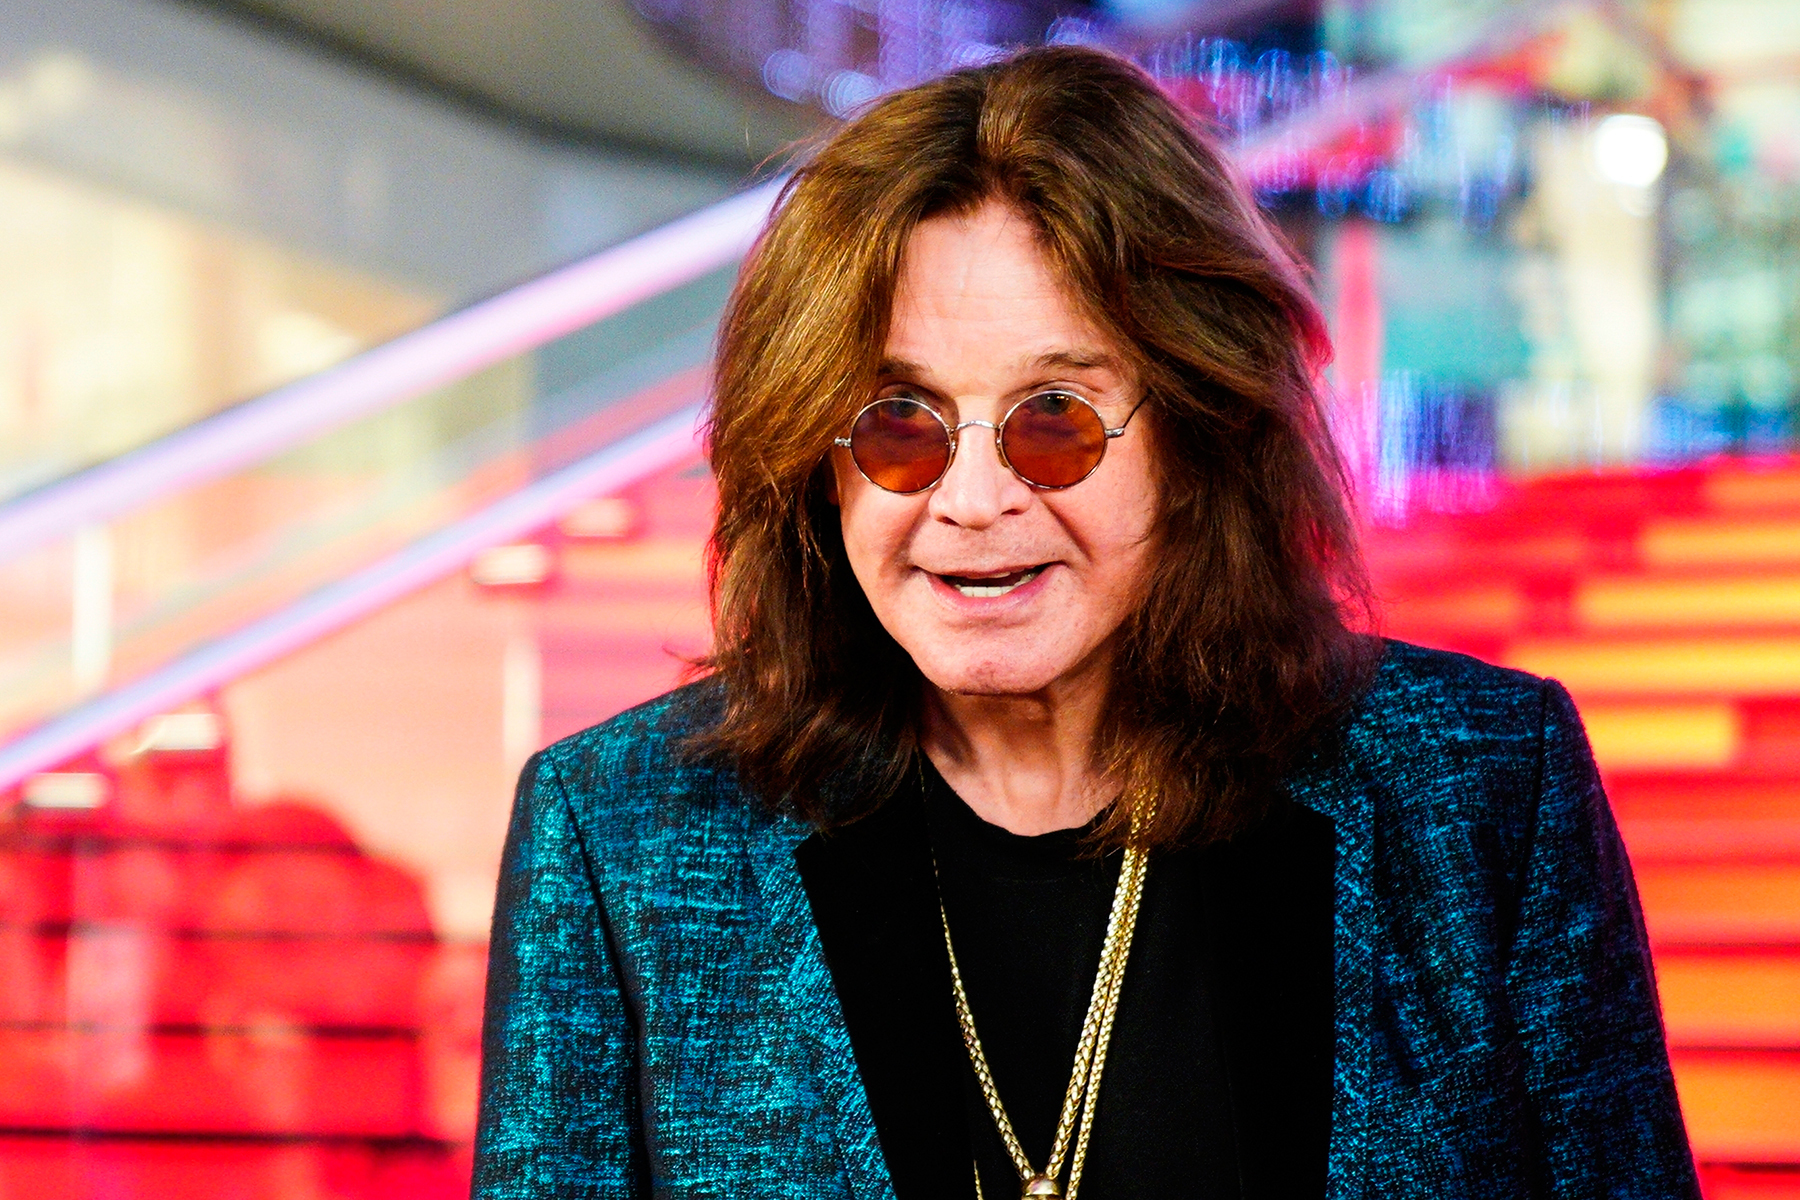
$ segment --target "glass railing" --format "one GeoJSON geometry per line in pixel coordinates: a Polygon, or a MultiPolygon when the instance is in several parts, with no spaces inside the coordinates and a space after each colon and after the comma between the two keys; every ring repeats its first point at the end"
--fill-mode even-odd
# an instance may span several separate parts
{"type": "Polygon", "coordinates": [[[417,331],[342,365],[0,507],[0,789],[55,764],[463,565],[488,545],[526,535],[581,501],[692,451],[712,334],[740,257],[773,197],[765,187],[417,331]]]}

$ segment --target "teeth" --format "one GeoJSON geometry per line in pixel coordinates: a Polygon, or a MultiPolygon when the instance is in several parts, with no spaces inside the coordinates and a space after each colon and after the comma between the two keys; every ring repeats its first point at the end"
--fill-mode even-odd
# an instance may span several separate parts
{"type": "Polygon", "coordinates": [[[980,582],[966,582],[947,577],[947,581],[963,596],[974,598],[990,598],[1004,595],[1030,581],[1040,574],[1043,568],[1039,567],[997,580],[980,582]]]}

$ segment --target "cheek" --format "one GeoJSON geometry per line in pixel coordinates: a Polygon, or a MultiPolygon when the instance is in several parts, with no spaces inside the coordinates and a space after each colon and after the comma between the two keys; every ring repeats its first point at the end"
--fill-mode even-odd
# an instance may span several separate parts
{"type": "Polygon", "coordinates": [[[1152,456],[1152,427],[1145,427],[1137,444],[1130,447],[1125,461],[1130,470],[1121,473],[1117,495],[1113,501],[1118,506],[1121,540],[1131,543],[1145,556],[1150,556],[1162,508],[1161,486],[1152,456]]]}
{"type": "Polygon", "coordinates": [[[1066,525],[1083,544],[1098,572],[1113,578],[1141,574],[1153,553],[1153,542],[1160,506],[1156,484],[1147,462],[1135,453],[1117,464],[1121,469],[1095,478],[1090,482],[1100,485],[1089,492],[1086,485],[1057,497],[1066,525]]]}
{"type": "Polygon", "coordinates": [[[866,556],[865,547],[869,541],[871,521],[864,489],[868,485],[849,461],[847,452],[838,449],[833,451],[830,461],[831,470],[828,485],[828,501],[838,507],[841,532],[847,554],[854,568],[861,574],[860,560],[866,556]]]}
{"type": "Polygon", "coordinates": [[[825,462],[828,468],[826,483],[826,498],[831,505],[841,506],[845,495],[851,492],[856,484],[866,483],[854,463],[847,448],[833,446],[825,462]]]}
{"type": "Polygon", "coordinates": [[[1078,544],[1087,565],[1085,585],[1085,619],[1081,623],[1090,636],[1114,631],[1135,612],[1154,583],[1157,554],[1156,528],[1160,505],[1148,472],[1132,472],[1106,480],[1107,486],[1086,497],[1070,495],[1065,502],[1071,502],[1064,525],[1078,544]]]}
{"type": "Polygon", "coordinates": [[[906,546],[922,503],[910,497],[898,497],[876,488],[851,467],[847,474],[841,470],[834,472],[841,531],[847,557],[858,580],[873,602],[891,565],[897,561],[906,546]]]}
{"type": "Polygon", "coordinates": [[[1106,625],[1115,626],[1125,621],[1143,601],[1153,583],[1155,556],[1149,523],[1135,520],[1114,524],[1095,542],[1097,572],[1094,581],[1099,610],[1095,615],[1106,625]]]}

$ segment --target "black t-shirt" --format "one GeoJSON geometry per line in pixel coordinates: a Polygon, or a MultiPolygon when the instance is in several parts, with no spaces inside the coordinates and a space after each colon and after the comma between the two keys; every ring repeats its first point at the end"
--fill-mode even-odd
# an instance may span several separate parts
{"type": "MultiPolygon", "coordinates": [[[[1092,989],[1121,862],[1118,850],[1098,859],[1084,849],[1085,829],[1021,837],[982,820],[928,767],[925,806],[941,891],[969,1003],[1001,1100],[1034,1171],[1046,1166],[1092,989]]],[[[1215,1031],[1198,924],[1181,916],[1197,908],[1197,861],[1189,855],[1155,861],[1148,873],[1102,1080],[1081,1190],[1092,1198],[1175,1195],[1205,1200],[1239,1195],[1230,1097],[1215,1031]]],[[[973,1151],[989,1200],[1015,1197],[1019,1178],[970,1069],[963,1098],[973,1151]]]]}
{"type": "MultiPolygon", "coordinates": [[[[927,765],[859,822],[808,837],[795,852],[886,1163],[899,1200],[943,1200],[974,1195],[973,1161],[979,1158],[987,1200],[1018,1196],[1018,1176],[999,1142],[959,1035],[938,905],[939,879],[975,1019],[1004,1103],[1034,1168],[1044,1167],[1098,961],[1120,855],[1095,860],[1082,854],[1080,831],[1023,839],[980,821],[927,765]]],[[[1080,1194],[1088,1200],[1129,1200],[1166,1194],[1270,1200],[1323,1198],[1332,1100],[1334,830],[1329,818],[1281,799],[1257,828],[1230,842],[1152,854],[1080,1194]]]]}

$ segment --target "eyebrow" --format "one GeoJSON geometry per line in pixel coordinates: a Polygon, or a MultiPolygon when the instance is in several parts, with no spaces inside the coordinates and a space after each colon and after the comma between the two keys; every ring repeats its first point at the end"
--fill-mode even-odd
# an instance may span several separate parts
{"type": "MultiPolygon", "coordinates": [[[[1057,368],[1072,370],[1109,370],[1116,373],[1120,371],[1120,362],[1116,356],[1097,350],[1076,349],[1049,352],[1024,361],[1021,366],[1028,370],[1046,370],[1057,368]]],[[[920,377],[930,374],[926,367],[910,360],[885,357],[878,363],[877,372],[884,376],[903,376],[920,377]]]]}
{"type": "Polygon", "coordinates": [[[1056,367],[1075,370],[1089,370],[1098,369],[1119,371],[1119,360],[1113,355],[1097,350],[1052,351],[1030,361],[1028,365],[1041,369],[1056,367]]]}

